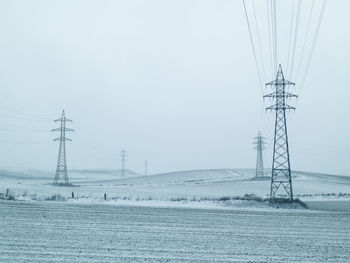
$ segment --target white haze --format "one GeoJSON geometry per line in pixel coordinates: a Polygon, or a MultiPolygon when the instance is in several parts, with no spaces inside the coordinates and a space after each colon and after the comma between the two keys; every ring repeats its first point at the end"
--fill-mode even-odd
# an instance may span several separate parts
{"type": "MultiPolygon", "coordinates": [[[[77,132],[69,136],[74,140],[67,147],[69,168],[120,168],[119,152],[123,147],[129,152],[127,167],[137,172],[142,172],[145,158],[150,162],[150,173],[187,169],[237,167],[255,167],[255,152],[251,141],[258,132],[262,100],[241,1],[184,1],[141,0],[123,1],[12,1],[0,1],[0,167],[55,169],[58,145],[51,140],[58,135],[48,132],[58,125],[48,120],[58,118],[63,108],[74,122],[71,126],[77,132]],[[12,111],[14,110],[41,117],[40,119],[12,111]]],[[[350,1],[334,0],[328,2],[315,52],[306,84],[295,113],[289,113],[289,133],[292,169],[343,174],[348,175],[350,171],[348,164],[350,142],[348,73],[350,64],[349,45],[350,47],[349,15],[350,1]]],[[[263,128],[269,146],[264,153],[266,168],[271,166],[272,128],[263,128]]],[[[263,117],[267,127],[272,127],[273,115],[263,117]]]]}

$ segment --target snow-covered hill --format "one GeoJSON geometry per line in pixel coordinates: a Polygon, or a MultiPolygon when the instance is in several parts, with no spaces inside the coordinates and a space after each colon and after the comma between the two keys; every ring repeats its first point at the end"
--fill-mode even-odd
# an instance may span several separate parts
{"type": "MultiPolygon", "coordinates": [[[[199,204],[199,202],[238,199],[244,196],[254,196],[254,198],[268,198],[270,183],[269,177],[258,179],[254,179],[255,171],[251,169],[211,169],[204,170],[180,171],[154,175],[142,176],[129,171],[127,178],[121,178],[119,171],[103,170],[81,170],[70,171],[69,177],[74,187],[56,187],[51,184],[54,172],[50,171],[24,170],[11,171],[5,170],[0,170],[0,192],[4,193],[7,188],[17,199],[37,200],[58,199],[69,199],[74,191],[74,202],[102,201],[105,193],[107,194],[107,199],[122,202],[139,202],[137,204],[155,202],[171,202],[176,201],[182,205],[190,202],[199,204]]],[[[314,200],[350,200],[350,177],[344,176],[303,172],[293,172],[293,185],[295,197],[305,201],[314,200]]],[[[266,171],[267,176],[269,171],[266,171]]]]}

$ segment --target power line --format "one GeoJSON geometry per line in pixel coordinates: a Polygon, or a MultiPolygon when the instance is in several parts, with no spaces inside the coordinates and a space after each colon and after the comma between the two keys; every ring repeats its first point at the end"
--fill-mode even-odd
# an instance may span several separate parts
{"type": "Polygon", "coordinates": [[[294,66],[294,62],[295,56],[296,46],[298,35],[299,23],[300,19],[301,7],[301,0],[298,0],[297,13],[295,28],[294,33],[294,39],[292,55],[291,60],[291,68],[289,76],[291,80],[292,76],[294,66]]]}
{"type": "Polygon", "coordinates": [[[310,12],[307,25],[307,28],[304,41],[303,44],[302,51],[300,57],[299,65],[298,66],[296,75],[295,79],[298,80],[299,75],[301,67],[301,66],[303,59],[306,47],[306,44],[308,39],[310,27],[313,12],[315,1],[316,0],[313,0],[312,3],[310,12]]]}
{"type": "Polygon", "coordinates": [[[0,143],[4,143],[19,144],[47,144],[51,142],[49,141],[25,141],[9,140],[0,140],[0,143]]]}
{"type": "Polygon", "coordinates": [[[83,153],[87,156],[88,156],[95,161],[103,161],[103,159],[98,157],[94,154],[84,148],[81,144],[77,142],[76,146],[78,146],[77,148],[83,153]]]}
{"type": "MultiPolygon", "coordinates": [[[[21,130],[25,132],[26,131],[31,132],[29,131],[36,132],[44,132],[44,130],[33,129],[31,128],[21,126],[17,125],[10,124],[2,122],[0,122],[0,125],[10,128],[14,128],[16,130],[21,130]]],[[[47,132],[46,129],[45,132],[47,132]]]]}
{"type": "Polygon", "coordinates": [[[277,68],[278,51],[277,44],[277,13],[276,4],[276,0],[272,0],[271,8],[272,10],[272,23],[273,41],[274,59],[274,70],[278,69],[277,68]]]}
{"type": "Polygon", "coordinates": [[[323,2],[320,14],[318,19],[316,31],[312,42],[311,51],[310,51],[306,66],[306,68],[302,79],[300,91],[299,93],[301,94],[303,88],[305,83],[306,77],[308,73],[313,55],[315,50],[316,42],[318,38],[319,33],[321,24],[324,14],[326,4],[327,0],[323,0],[323,2]]]}
{"type": "Polygon", "coordinates": [[[246,6],[245,1],[246,0],[242,0],[243,2],[245,13],[246,20],[248,28],[250,39],[251,44],[254,57],[256,67],[259,80],[260,87],[262,95],[264,93],[262,85],[262,81],[259,69],[259,67],[258,63],[255,49],[253,39],[250,25],[248,15],[246,6]]]}
{"type": "Polygon", "coordinates": [[[269,44],[270,59],[271,67],[271,73],[273,78],[274,70],[273,53],[272,44],[272,40],[271,33],[272,35],[271,28],[271,20],[270,9],[269,0],[266,0],[267,14],[268,26],[269,44]]]}
{"type": "Polygon", "coordinates": [[[15,119],[23,121],[32,122],[49,123],[49,121],[38,119],[33,118],[20,115],[12,114],[13,113],[3,111],[2,113],[1,111],[1,116],[3,117],[12,118],[10,119],[15,119]]]}
{"type": "Polygon", "coordinates": [[[261,45],[261,40],[260,36],[258,23],[257,18],[255,4],[254,0],[252,0],[253,10],[254,17],[255,19],[255,23],[257,34],[258,43],[260,54],[262,65],[262,69],[264,77],[264,82],[266,82],[266,80],[265,65],[264,58],[261,45]]]}
{"type": "Polygon", "coordinates": [[[10,129],[0,129],[0,132],[12,132],[10,133],[14,132],[27,133],[47,133],[47,130],[26,130],[10,129]]]}
{"type": "Polygon", "coordinates": [[[289,39],[288,55],[287,60],[287,73],[289,68],[290,62],[290,55],[291,51],[293,30],[294,20],[294,14],[295,0],[293,0],[292,3],[292,10],[291,19],[289,39]]]}
{"type": "Polygon", "coordinates": [[[39,121],[46,121],[44,122],[52,121],[48,118],[32,114],[29,114],[22,111],[18,110],[3,106],[0,106],[0,109],[8,111],[16,114],[19,115],[30,117],[30,120],[28,117],[28,120],[39,121]]]}

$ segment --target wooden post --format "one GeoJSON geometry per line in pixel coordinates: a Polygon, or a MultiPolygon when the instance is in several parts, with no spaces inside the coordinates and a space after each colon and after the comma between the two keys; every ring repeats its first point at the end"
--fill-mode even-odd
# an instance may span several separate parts
{"type": "Polygon", "coordinates": [[[105,192],[104,194],[104,200],[108,199],[107,198],[107,196],[105,192]]]}
{"type": "Polygon", "coordinates": [[[72,197],[74,200],[74,192],[72,192],[72,197]]]}

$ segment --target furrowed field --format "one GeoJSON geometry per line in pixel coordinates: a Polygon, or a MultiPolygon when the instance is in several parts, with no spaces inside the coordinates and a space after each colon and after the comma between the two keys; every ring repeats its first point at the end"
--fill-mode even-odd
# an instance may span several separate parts
{"type": "Polygon", "coordinates": [[[277,209],[273,211],[227,210],[213,209],[159,208],[129,206],[91,205],[80,205],[55,202],[34,202],[0,201],[0,262],[350,262],[350,214],[346,212],[324,212],[305,210],[291,210],[277,209]]]}

